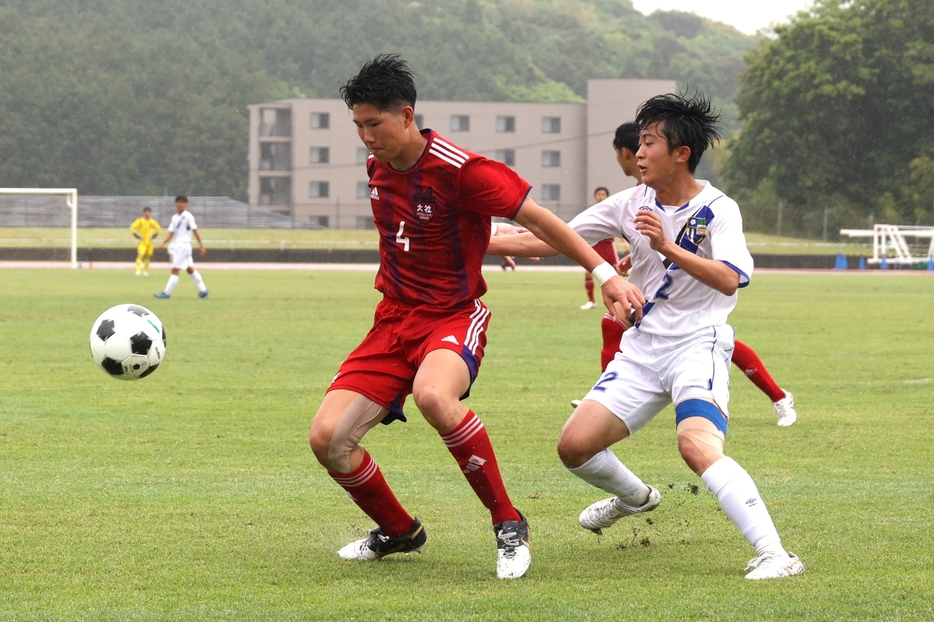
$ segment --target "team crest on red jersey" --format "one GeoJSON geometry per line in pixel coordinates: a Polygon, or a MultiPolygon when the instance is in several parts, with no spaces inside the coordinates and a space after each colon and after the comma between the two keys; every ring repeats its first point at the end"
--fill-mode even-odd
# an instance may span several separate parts
{"type": "Polygon", "coordinates": [[[415,216],[423,223],[427,223],[432,220],[435,213],[436,201],[431,188],[423,189],[419,185],[419,190],[415,194],[413,198],[415,205],[415,216]]]}

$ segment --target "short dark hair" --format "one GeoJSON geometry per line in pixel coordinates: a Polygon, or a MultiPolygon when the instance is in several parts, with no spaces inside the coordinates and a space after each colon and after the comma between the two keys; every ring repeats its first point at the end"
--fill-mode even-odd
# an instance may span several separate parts
{"type": "Polygon", "coordinates": [[[417,96],[413,73],[399,54],[380,54],[363,65],[358,74],[340,87],[340,95],[350,110],[357,105],[371,104],[380,110],[397,110],[407,105],[414,108],[417,96]]]}
{"type": "Polygon", "coordinates": [[[613,142],[614,149],[618,151],[624,148],[627,148],[634,154],[639,150],[639,126],[634,122],[627,122],[620,125],[616,130],[613,142]]]}
{"type": "Polygon", "coordinates": [[[596,195],[596,193],[602,190],[603,191],[609,196],[610,192],[609,192],[608,188],[607,188],[603,186],[599,186],[594,189],[594,190],[593,194],[596,195]]]}
{"type": "Polygon", "coordinates": [[[722,137],[717,126],[721,114],[713,109],[710,99],[696,91],[692,96],[688,97],[682,94],[668,94],[655,96],[643,103],[637,111],[636,122],[642,132],[647,126],[656,123],[663,123],[662,131],[669,144],[669,150],[684,146],[689,147],[691,151],[688,163],[689,172],[694,172],[705,150],[722,137]]]}
{"type": "Polygon", "coordinates": [[[175,202],[181,202],[188,203],[188,199],[187,196],[183,195],[179,195],[175,197],[175,202]]]}
{"type": "Polygon", "coordinates": [[[148,212],[152,212],[152,209],[149,207],[147,206],[143,208],[143,211],[144,213],[148,211],[148,212]]]}

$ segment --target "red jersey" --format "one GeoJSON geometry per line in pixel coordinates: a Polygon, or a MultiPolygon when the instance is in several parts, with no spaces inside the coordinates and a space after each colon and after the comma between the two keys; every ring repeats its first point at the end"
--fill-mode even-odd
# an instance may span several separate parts
{"type": "Polygon", "coordinates": [[[426,129],[421,131],[428,141],[421,157],[409,170],[399,171],[370,156],[367,162],[371,204],[380,238],[380,266],[374,286],[387,297],[412,305],[457,306],[482,296],[487,290],[481,268],[491,235],[491,216],[513,219],[532,187],[507,166],[461,148],[426,129]]]}
{"type": "Polygon", "coordinates": [[[607,238],[593,245],[593,249],[606,261],[615,267],[619,259],[616,249],[614,238],[607,238]]]}

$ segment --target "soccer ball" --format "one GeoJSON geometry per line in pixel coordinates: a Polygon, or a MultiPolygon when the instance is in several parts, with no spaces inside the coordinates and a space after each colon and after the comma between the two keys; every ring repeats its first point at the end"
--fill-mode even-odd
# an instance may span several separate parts
{"type": "Polygon", "coordinates": [[[94,323],[90,332],[89,343],[92,358],[110,376],[123,380],[133,380],[146,377],[155,371],[164,357],[166,346],[166,333],[161,321],[149,310],[139,305],[129,304],[122,304],[106,310],[94,323]]]}

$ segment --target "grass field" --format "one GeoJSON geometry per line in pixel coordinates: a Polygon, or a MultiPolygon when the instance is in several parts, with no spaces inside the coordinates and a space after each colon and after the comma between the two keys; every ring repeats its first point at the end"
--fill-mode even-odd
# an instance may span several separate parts
{"type": "Polygon", "coordinates": [[[512,500],[531,520],[533,563],[527,578],[509,583],[495,579],[495,544],[489,519],[435,433],[409,405],[410,423],[377,427],[364,441],[405,505],[424,521],[430,537],[423,553],[371,563],[343,563],[334,552],[372,525],[316,464],[306,442],[309,422],[342,358],[366,332],[377,298],[369,273],[220,271],[202,267],[212,297],[201,301],[185,276],[170,301],[153,300],[166,275],[140,279],[127,270],[3,270],[0,280],[0,620],[934,620],[934,467],[930,453],[934,419],[934,282],[929,274],[757,274],[732,317],[740,338],[757,350],[778,382],[795,393],[800,420],[792,428],[777,428],[769,400],[735,370],[728,451],[754,476],[788,548],[801,556],[808,569],[801,577],[769,582],[745,581],[742,570],[753,552],[676,453],[672,410],[615,450],[626,463],[664,493],[660,509],[596,536],[576,526],[578,511],[602,495],[562,469],[553,446],[574,399],[598,377],[599,311],[580,311],[584,280],[576,273],[490,273],[487,302],[493,312],[487,356],[469,403],[489,428],[512,500]],[[122,302],[141,302],[155,311],[167,327],[168,347],[164,364],[147,379],[128,384],[111,379],[93,365],[87,346],[88,331],[100,311],[122,302]]]}
{"type": "MultiPolygon", "coordinates": [[[[207,227],[202,233],[208,248],[290,248],[305,249],[328,248],[355,249],[376,249],[377,239],[376,232],[367,230],[249,229],[214,229],[207,227]]],[[[826,242],[747,232],[746,237],[751,252],[765,254],[835,255],[840,252],[850,255],[872,255],[872,241],[856,240],[840,242],[826,242]]],[[[13,228],[0,228],[0,247],[70,247],[70,228],[17,227],[13,228]]],[[[111,248],[116,247],[135,248],[135,242],[127,229],[99,228],[78,230],[78,248],[111,248]]]]}

